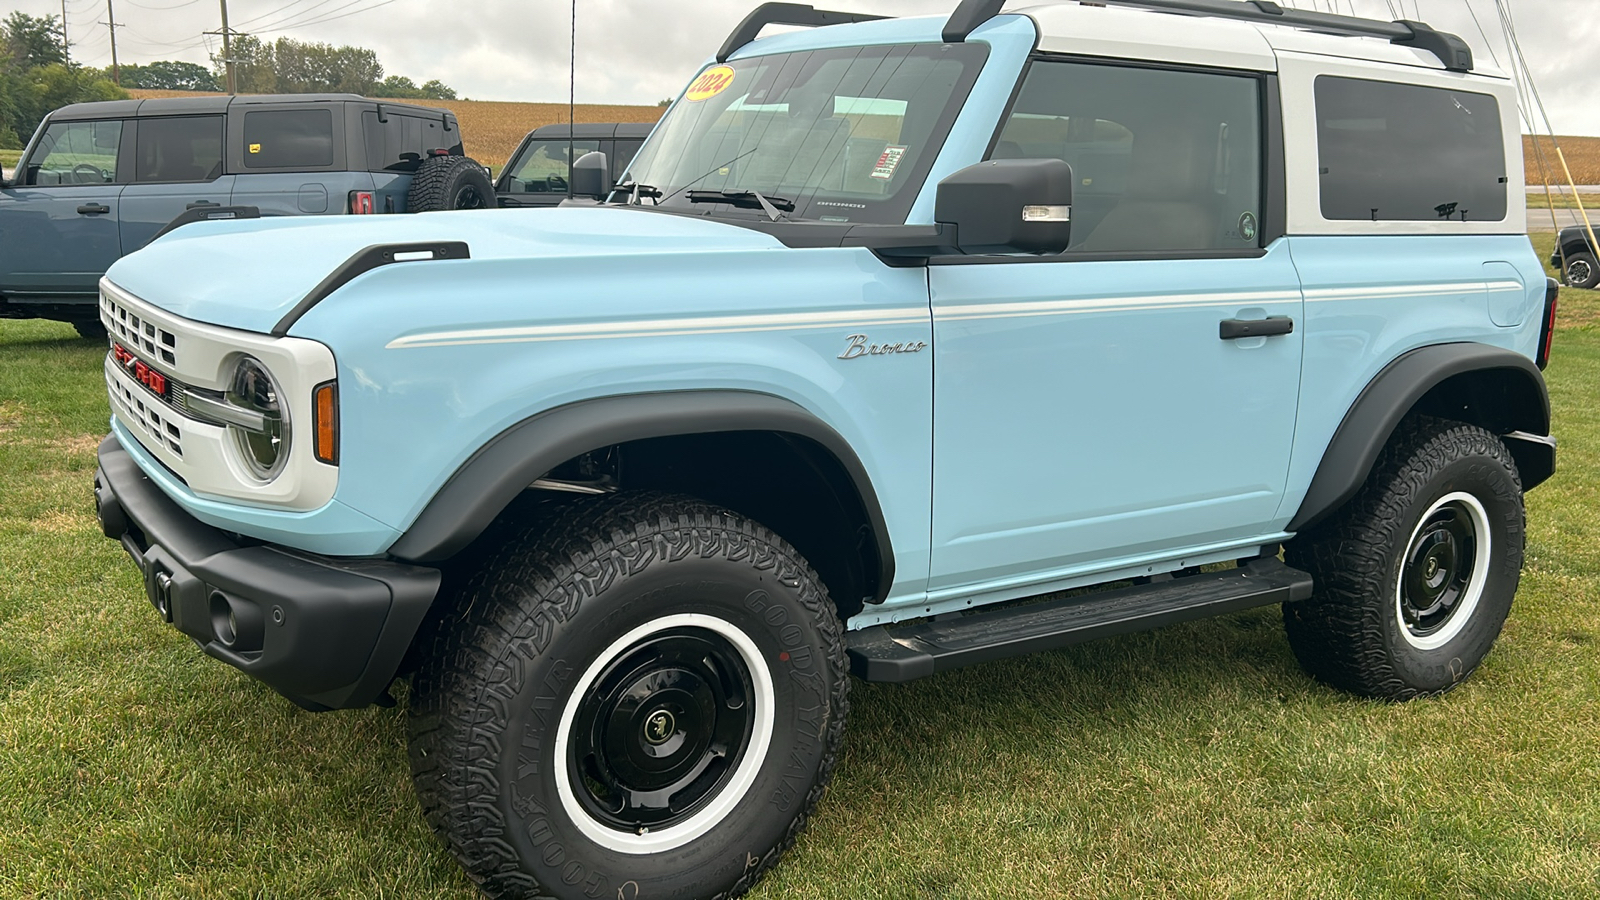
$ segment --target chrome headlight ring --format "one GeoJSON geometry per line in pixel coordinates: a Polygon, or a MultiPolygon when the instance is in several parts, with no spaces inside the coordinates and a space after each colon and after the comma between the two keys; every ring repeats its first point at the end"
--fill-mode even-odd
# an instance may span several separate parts
{"type": "Polygon", "coordinates": [[[290,420],[287,399],[263,363],[250,356],[243,356],[238,362],[226,394],[226,402],[233,408],[255,414],[232,419],[227,426],[241,460],[252,476],[265,483],[273,480],[287,465],[291,442],[290,420]]]}

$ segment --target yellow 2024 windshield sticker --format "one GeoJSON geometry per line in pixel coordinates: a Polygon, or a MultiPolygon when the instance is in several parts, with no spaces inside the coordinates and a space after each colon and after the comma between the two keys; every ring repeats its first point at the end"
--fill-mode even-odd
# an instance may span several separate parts
{"type": "Polygon", "coordinates": [[[702,101],[721,93],[733,83],[735,72],[731,66],[719,65],[706,70],[691,84],[685,96],[686,100],[690,102],[702,101]]]}

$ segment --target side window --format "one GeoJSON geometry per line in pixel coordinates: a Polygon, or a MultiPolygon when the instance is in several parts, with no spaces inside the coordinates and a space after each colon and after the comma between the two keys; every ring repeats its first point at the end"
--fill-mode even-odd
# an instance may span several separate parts
{"type": "Polygon", "coordinates": [[[1262,138],[1259,79],[1250,75],[1041,60],[1033,63],[991,153],[991,158],[1060,158],[1074,167],[1072,253],[1160,253],[1258,248],[1262,187],[1262,138]]]}
{"type": "Polygon", "coordinates": [[[1320,75],[1315,84],[1321,212],[1329,220],[1415,220],[1499,221],[1505,218],[1507,206],[1506,165],[1498,104],[1493,96],[1448,89],[1320,75]]]}
{"type": "MultiPolygon", "coordinates": [[[[567,154],[570,146],[565,138],[530,142],[516,162],[506,189],[514,193],[566,193],[570,167],[567,154]]],[[[600,142],[596,140],[574,140],[572,144],[573,159],[580,157],[588,152],[600,149],[600,142]]]]}
{"type": "Polygon", "coordinates": [[[115,182],[117,178],[117,158],[123,122],[119,120],[55,122],[48,127],[27,163],[26,183],[38,186],[102,184],[115,182]]]}
{"type": "Polygon", "coordinates": [[[334,164],[333,117],[330,108],[296,110],[262,110],[247,112],[244,117],[244,164],[251,168],[322,168],[334,164]]]}
{"type": "Polygon", "coordinates": [[[223,116],[204,116],[196,117],[140,119],[137,124],[135,180],[139,182],[209,182],[222,174],[223,116]]]}
{"type": "Polygon", "coordinates": [[[642,139],[626,139],[620,138],[614,141],[612,157],[609,161],[611,165],[613,180],[619,180],[626,171],[627,167],[637,153],[642,143],[642,139]]]}

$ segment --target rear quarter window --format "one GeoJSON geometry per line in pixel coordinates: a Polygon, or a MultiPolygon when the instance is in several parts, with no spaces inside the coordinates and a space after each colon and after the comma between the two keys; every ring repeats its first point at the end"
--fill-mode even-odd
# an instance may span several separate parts
{"type": "Polygon", "coordinates": [[[1315,82],[1320,200],[1323,217],[1330,220],[1406,221],[1501,221],[1508,209],[1505,154],[1498,103],[1491,95],[1458,90],[1322,75],[1315,82]]]}
{"type": "Polygon", "coordinates": [[[334,163],[333,116],[330,108],[293,110],[264,110],[247,112],[244,117],[244,164],[250,168],[324,168],[334,163]]]}

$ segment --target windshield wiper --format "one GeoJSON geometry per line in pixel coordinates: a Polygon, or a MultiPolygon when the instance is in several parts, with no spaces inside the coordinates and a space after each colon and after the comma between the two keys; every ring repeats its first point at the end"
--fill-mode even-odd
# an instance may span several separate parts
{"type": "Polygon", "coordinates": [[[795,210],[794,201],[779,197],[768,197],[756,190],[694,190],[687,193],[686,198],[692,203],[715,202],[724,203],[743,208],[762,208],[773,222],[780,218],[780,211],[787,212],[795,210]]]}
{"type": "Polygon", "coordinates": [[[632,181],[628,181],[613,186],[613,193],[623,194],[632,199],[633,204],[637,205],[641,199],[647,198],[652,200],[657,206],[662,195],[662,191],[656,187],[632,181]]]}

